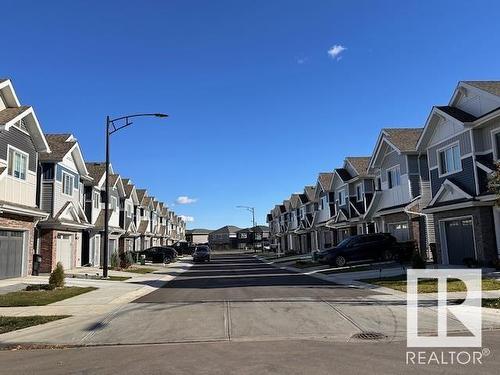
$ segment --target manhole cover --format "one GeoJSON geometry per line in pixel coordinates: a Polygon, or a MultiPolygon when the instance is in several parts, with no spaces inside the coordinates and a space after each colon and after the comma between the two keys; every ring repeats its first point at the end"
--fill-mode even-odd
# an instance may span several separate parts
{"type": "Polygon", "coordinates": [[[368,340],[382,340],[387,338],[387,336],[381,333],[375,332],[360,332],[362,333],[353,334],[355,335],[351,336],[351,339],[368,340]]]}

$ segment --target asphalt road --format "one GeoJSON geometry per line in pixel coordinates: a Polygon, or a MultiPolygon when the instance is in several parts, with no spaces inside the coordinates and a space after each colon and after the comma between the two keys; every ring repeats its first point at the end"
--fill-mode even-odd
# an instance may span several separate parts
{"type": "MultiPolygon", "coordinates": [[[[336,373],[387,374],[415,373],[488,374],[498,373],[500,342],[498,331],[485,332],[484,343],[493,353],[479,365],[414,366],[406,364],[405,325],[406,321],[405,304],[387,295],[382,295],[369,290],[337,285],[316,278],[274,267],[244,255],[217,255],[211,263],[194,265],[163,287],[131,303],[89,327],[83,339],[77,334],[78,343],[89,346],[65,349],[0,352],[0,374],[67,374],[76,373],[99,374],[328,374],[336,373]],[[380,332],[388,337],[380,341],[362,341],[353,339],[353,335],[364,331],[380,332]]],[[[432,327],[435,321],[434,311],[426,308],[420,323],[432,327]]]]}

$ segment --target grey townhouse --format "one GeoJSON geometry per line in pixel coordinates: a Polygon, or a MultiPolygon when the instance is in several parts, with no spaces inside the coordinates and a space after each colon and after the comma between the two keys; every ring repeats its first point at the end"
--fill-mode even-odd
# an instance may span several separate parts
{"type": "Polygon", "coordinates": [[[0,279],[14,277],[25,276],[31,274],[33,254],[37,244],[37,238],[36,227],[39,221],[48,218],[49,213],[41,210],[39,205],[38,184],[39,153],[50,153],[51,150],[32,106],[21,105],[11,81],[7,79],[0,78],[0,279]]]}
{"type": "Polygon", "coordinates": [[[148,197],[145,190],[137,189],[128,178],[124,179],[110,167],[109,184],[110,196],[109,202],[105,202],[105,164],[101,162],[85,162],[78,139],[71,133],[44,134],[32,106],[21,105],[10,79],[0,77],[0,279],[31,275],[33,268],[33,258],[35,254],[42,256],[39,272],[51,272],[60,261],[66,269],[84,266],[98,266],[102,264],[103,249],[104,213],[105,204],[109,204],[109,253],[141,250],[153,244],[164,245],[185,239],[186,224],[182,218],[166,208],[166,204],[148,197]]]}
{"type": "Polygon", "coordinates": [[[312,231],[316,233],[316,241],[305,242],[306,249],[302,248],[293,236],[299,227],[300,207],[304,205],[299,194],[294,194],[271,210],[267,216],[270,232],[270,241],[280,252],[320,250],[336,244],[348,236],[357,234],[383,232],[391,233],[400,242],[413,241],[424,255],[440,264],[459,265],[472,262],[486,265],[498,261],[500,252],[500,209],[495,204],[496,196],[488,191],[487,182],[500,158],[500,81],[460,81],[456,87],[448,104],[433,107],[423,127],[409,128],[386,128],[381,130],[371,156],[345,159],[343,167],[319,174],[316,184],[312,231]]]}
{"type": "Polygon", "coordinates": [[[430,174],[431,200],[423,212],[433,215],[438,261],[443,264],[453,264],[462,263],[464,259],[470,259],[486,264],[499,258],[500,250],[500,209],[495,204],[495,197],[487,188],[487,178],[495,169],[494,163],[500,161],[500,81],[463,81],[458,83],[447,105],[433,107],[427,119],[424,129],[417,146],[419,151],[427,155],[430,174]]]}

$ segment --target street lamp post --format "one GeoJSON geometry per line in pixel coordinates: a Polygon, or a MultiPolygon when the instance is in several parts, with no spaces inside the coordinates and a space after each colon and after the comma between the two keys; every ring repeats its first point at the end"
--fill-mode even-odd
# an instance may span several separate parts
{"type": "Polygon", "coordinates": [[[241,208],[246,210],[252,213],[252,219],[253,231],[252,245],[255,252],[255,229],[256,225],[255,218],[255,207],[239,205],[238,204],[237,208],[241,208]]]}
{"type": "Polygon", "coordinates": [[[169,116],[162,113],[144,113],[142,114],[136,114],[124,116],[112,119],[108,116],[106,118],[106,134],[105,143],[106,151],[105,174],[105,202],[104,225],[104,251],[103,274],[103,278],[107,278],[108,274],[109,230],[109,225],[108,221],[109,213],[109,166],[110,162],[109,141],[109,137],[115,132],[133,124],[133,122],[129,119],[136,117],[155,117],[164,118],[169,116]],[[121,125],[115,125],[115,122],[119,122],[124,121],[125,123],[121,125]]]}

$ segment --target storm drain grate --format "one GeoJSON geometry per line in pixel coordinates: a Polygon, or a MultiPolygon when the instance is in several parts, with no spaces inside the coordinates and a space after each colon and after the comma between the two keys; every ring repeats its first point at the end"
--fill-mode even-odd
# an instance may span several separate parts
{"type": "Polygon", "coordinates": [[[375,332],[360,332],[362,333],[358,333],[351,336],[351,339],[368,340],[383,340],[387,338],[387,336],[381,333],[375,332]]]}

